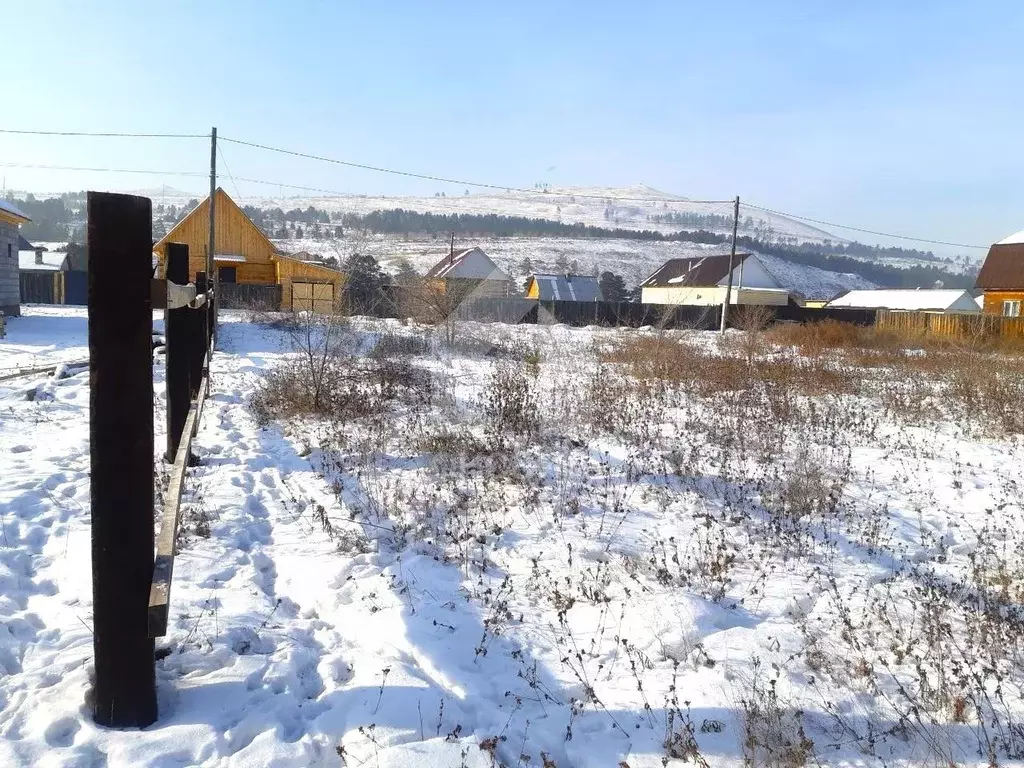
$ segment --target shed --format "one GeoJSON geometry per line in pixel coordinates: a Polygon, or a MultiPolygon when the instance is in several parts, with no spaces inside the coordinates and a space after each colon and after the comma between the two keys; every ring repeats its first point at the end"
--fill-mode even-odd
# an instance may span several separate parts
{"type": "MultiPolygon", "coordinates": [[[[216,191],[214,260],[221,285],[234,284],[281,286],[280,308],[284,311],[315,309],[319,311],[333,310],[341,294],[344,276],[340,271],[318,264],[301,261],[281,252],[228,195],[221,187],[216,191]]],[[[209,197],[207,197],[155,244],[154,252],[161,274],[168,242],[179,242],[189,245],[190,280],[194,280],[197,272],[205,272],[209,235],[209,197]]]]}
{"type": "MultiPolygon", "coordinates": [[[[724,303],[730,276],[729,264],[731,256],[719,254],[671,259],[641,283],[641,302],[647,304],[705,306],[716,306],[724,303]]],[[[730,303],[780,306],[788,304],[789,295],[754,253],[737,253],[733,262],[730,303]]]]}
{"type": "Polygon", "coordinates": [[[20,316],[20,260],[19,247],[21,240],[18,229],[21,224],[30,221],[30,218],[11,202],[0,199],[0,311],[9,316],[20,316]]]}
{"type": "Polygon", "coordinates": [[[558,274],[536,274],[531,277],[526,293],[526,298],[550,301],[596,302],[603,300],[598,278],[586,275],[558,274]]]}
{"type": "Polygon", "coordinates": [[[960,289],[880,289],[878,290],[853,290],[829,302],[826,308],[885,309],[895,311],[912,311],[951,314],[978,314],[980,309],[969,291],[960,289]]]}

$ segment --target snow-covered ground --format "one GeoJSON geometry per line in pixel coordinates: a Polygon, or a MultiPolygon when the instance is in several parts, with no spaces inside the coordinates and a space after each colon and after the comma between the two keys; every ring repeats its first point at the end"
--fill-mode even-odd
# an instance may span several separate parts
{"type": "MultiPolygon", "coordinates": [[[[451,347],[415,324],[355,319],[341,329],[342,395],[363,369],[361,397],[338,404],[335,418],[258,421],[249,401],[275,366],[295,370],[294,333],[227,313],[196,446],[201,463],[189,476],[165,656],[157,663],[161,720],[143,731],[119,732],[94,726],[85,703],[92,657],[86,373],[0,382],[0,766],[523,766],[804,765],[985,765],[993,742],[998,765],[1024,758],[1024,642],[1021,638],[1024,450],[1019,434],[948,416],[943,403],[900,400],[903,382],[876,368],[834,380],[828,369],[781,368],[775,375],[796,376],[765,400],[701,384],[703,375],[682,365],[685,381],[661,374],[639,382],[625,375],[651,344],[688,344],[705,356],[748,352],[739,333],[722,346],[716,334],[461,324],[451,347]]],[[[28,307],[0,343],[0,370],[13,359],[56,360],[86,349],[85,311],[28,307]]],[[[163,428],[162,364],[155,362],[157,430],[163,428]]],[[[650,358],[656,372],[674,345],[650,358]]]]}

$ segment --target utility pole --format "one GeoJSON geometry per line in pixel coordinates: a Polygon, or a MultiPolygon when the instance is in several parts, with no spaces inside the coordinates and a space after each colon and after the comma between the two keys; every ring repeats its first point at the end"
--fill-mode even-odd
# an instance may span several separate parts
{"type": "Polygon", "coordinates": [[[732,287],[732,275],[734,267],[736,254],[736,245],[738,225],[740,201],[740,197],[736,196],[734,204],[734,218],[728,274],[725,298],[722,308],[721,317],[721,333],[725,333],[727,326],[728,311],[731,299],[732,287]]]}
{"type": "Polygon", "coordinates": [[[213,287],[214,298],[212,339],[215,343],[217,332],[216,327],[219,305],[218,291],[219,287],[219,280],[214,259],[215,249],[216,166],[217,138],[217,128],[213,127],[211,133],[210,189],[209,198],[209,238],[208,242],[206,272],[209,282],[213,287]]]}

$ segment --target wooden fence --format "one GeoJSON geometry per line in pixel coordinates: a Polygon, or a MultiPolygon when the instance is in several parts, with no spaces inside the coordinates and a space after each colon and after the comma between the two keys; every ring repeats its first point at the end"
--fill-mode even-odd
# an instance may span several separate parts
{"type": "Polygon", "coordinates": [[[268,311],[278,311],[281,306],[282,292],[282,287],[278,285],[246,284],[221,282],[218,291],[220,306],[226,309],[260,309],[268,311]]]}
{"type": "MultiPolygon", "coordinates": [[[[673,329],[713,330],[720,327],[720,306],[706,306],[660,305],[632,303],[551,301],[541,301],[519,298],[486,298],[463,303],[457,310],[458,319],[515,324],[565,324],[573,326],[639,327],[648,326],[673,329]]],[[[765,307],[771,314],[770,321],[813,322],[830,319],[862,325],[872,325],[875,321],[875,311],[848,309],[811,309],[795,306],[765,307]]],[[[730,313],[730,324],[739,319],[740,314],[735,306],[730,313]]]]}
{"type": "Polygon", "coordinates": [[[986,314],[950,314],[919,312],[907,312],[882,310],[878,312],[875,324],[877,328],[912,336],[936,336],[963,339],[990,340],[996,338],[1024,338],[1024,318],[1008,317],[986,314]]]}
{"type": "Polygon", "coordinates": [[[146,727],[158,717],[155,671],[155,638],[166,634],[175,541],[179,523],[182,488],[191,457],[191,446],[207,392],[211,333],[216,320],[205,285],[185,285],[188,278],[188,247],[177,243],[168,246],[168,279],[154,287],[150,263],[152,244],[151,200],[144,197],[88,192],[87,223],[90,248],[88,311],[90,386],[89,426],[93,608],[94,684],[91,702],[95,722],[107,727],[146,727]],[[165,308],[165,361],[167,400],[167,443],[164,457],[171,462],[169,486],[164,496],[159,537],[155,537],[155,453],[152,322],[154,308],[165,308]]]}
{"type": "Polygon", "coordinates": [[[51,272],[21,271],[20,276],[20,299],[22,303],[83,305],[87,304],[87,286],[88,276],[85,271],[57,271],[51,272]]]}

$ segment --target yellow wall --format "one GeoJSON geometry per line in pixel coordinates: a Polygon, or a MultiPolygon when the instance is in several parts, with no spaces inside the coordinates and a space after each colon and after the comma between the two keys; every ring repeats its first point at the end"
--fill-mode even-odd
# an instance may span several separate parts
{"type": "MultiPolygon", "coordinates": [[[[229,254],[245,256],[246,262],[237,264],[224,262],[218,266],[236,266],[236,282],[241,283],[274,284],[275,274],[273,260],[276,250],[271,242],[222,189],[218,188],[215,212],[215,254],[229,254]]],[[[194,280],[197,272],[206,270],[206,259],[209,231],[209,197],[194,209],[154,246],[162,273],[167,242],[180,242],[189,246],[190,280],[194,280]]]]}
{"type": "MultiPolygon", "coordinates": [[[[701,287],[679,286],[653,286],[641,288],[641,302],[647,304],[703,306],[719,306],[725,301],[726,286],[705,286],[701,287]]],[[[788,295],[787,291],[745,288],[740,289],[733,285],[730,297],[730,304],[744,304],[782,306],[788,304],[788,295]]]]}
{"type": "Polygon", "coordinates": [[[1024,302],[1024,291],[984,291],[984,305],[982,311],[985,314],[1003,315],[1003,300],[1016,300],[1024,302]]]}
{"type": "Polygon", "coordinates": [[[539,299],[539,287],[538,283],[535,278],[531,278],[530,284],[525,298],[535,299],[539,299]]]}

